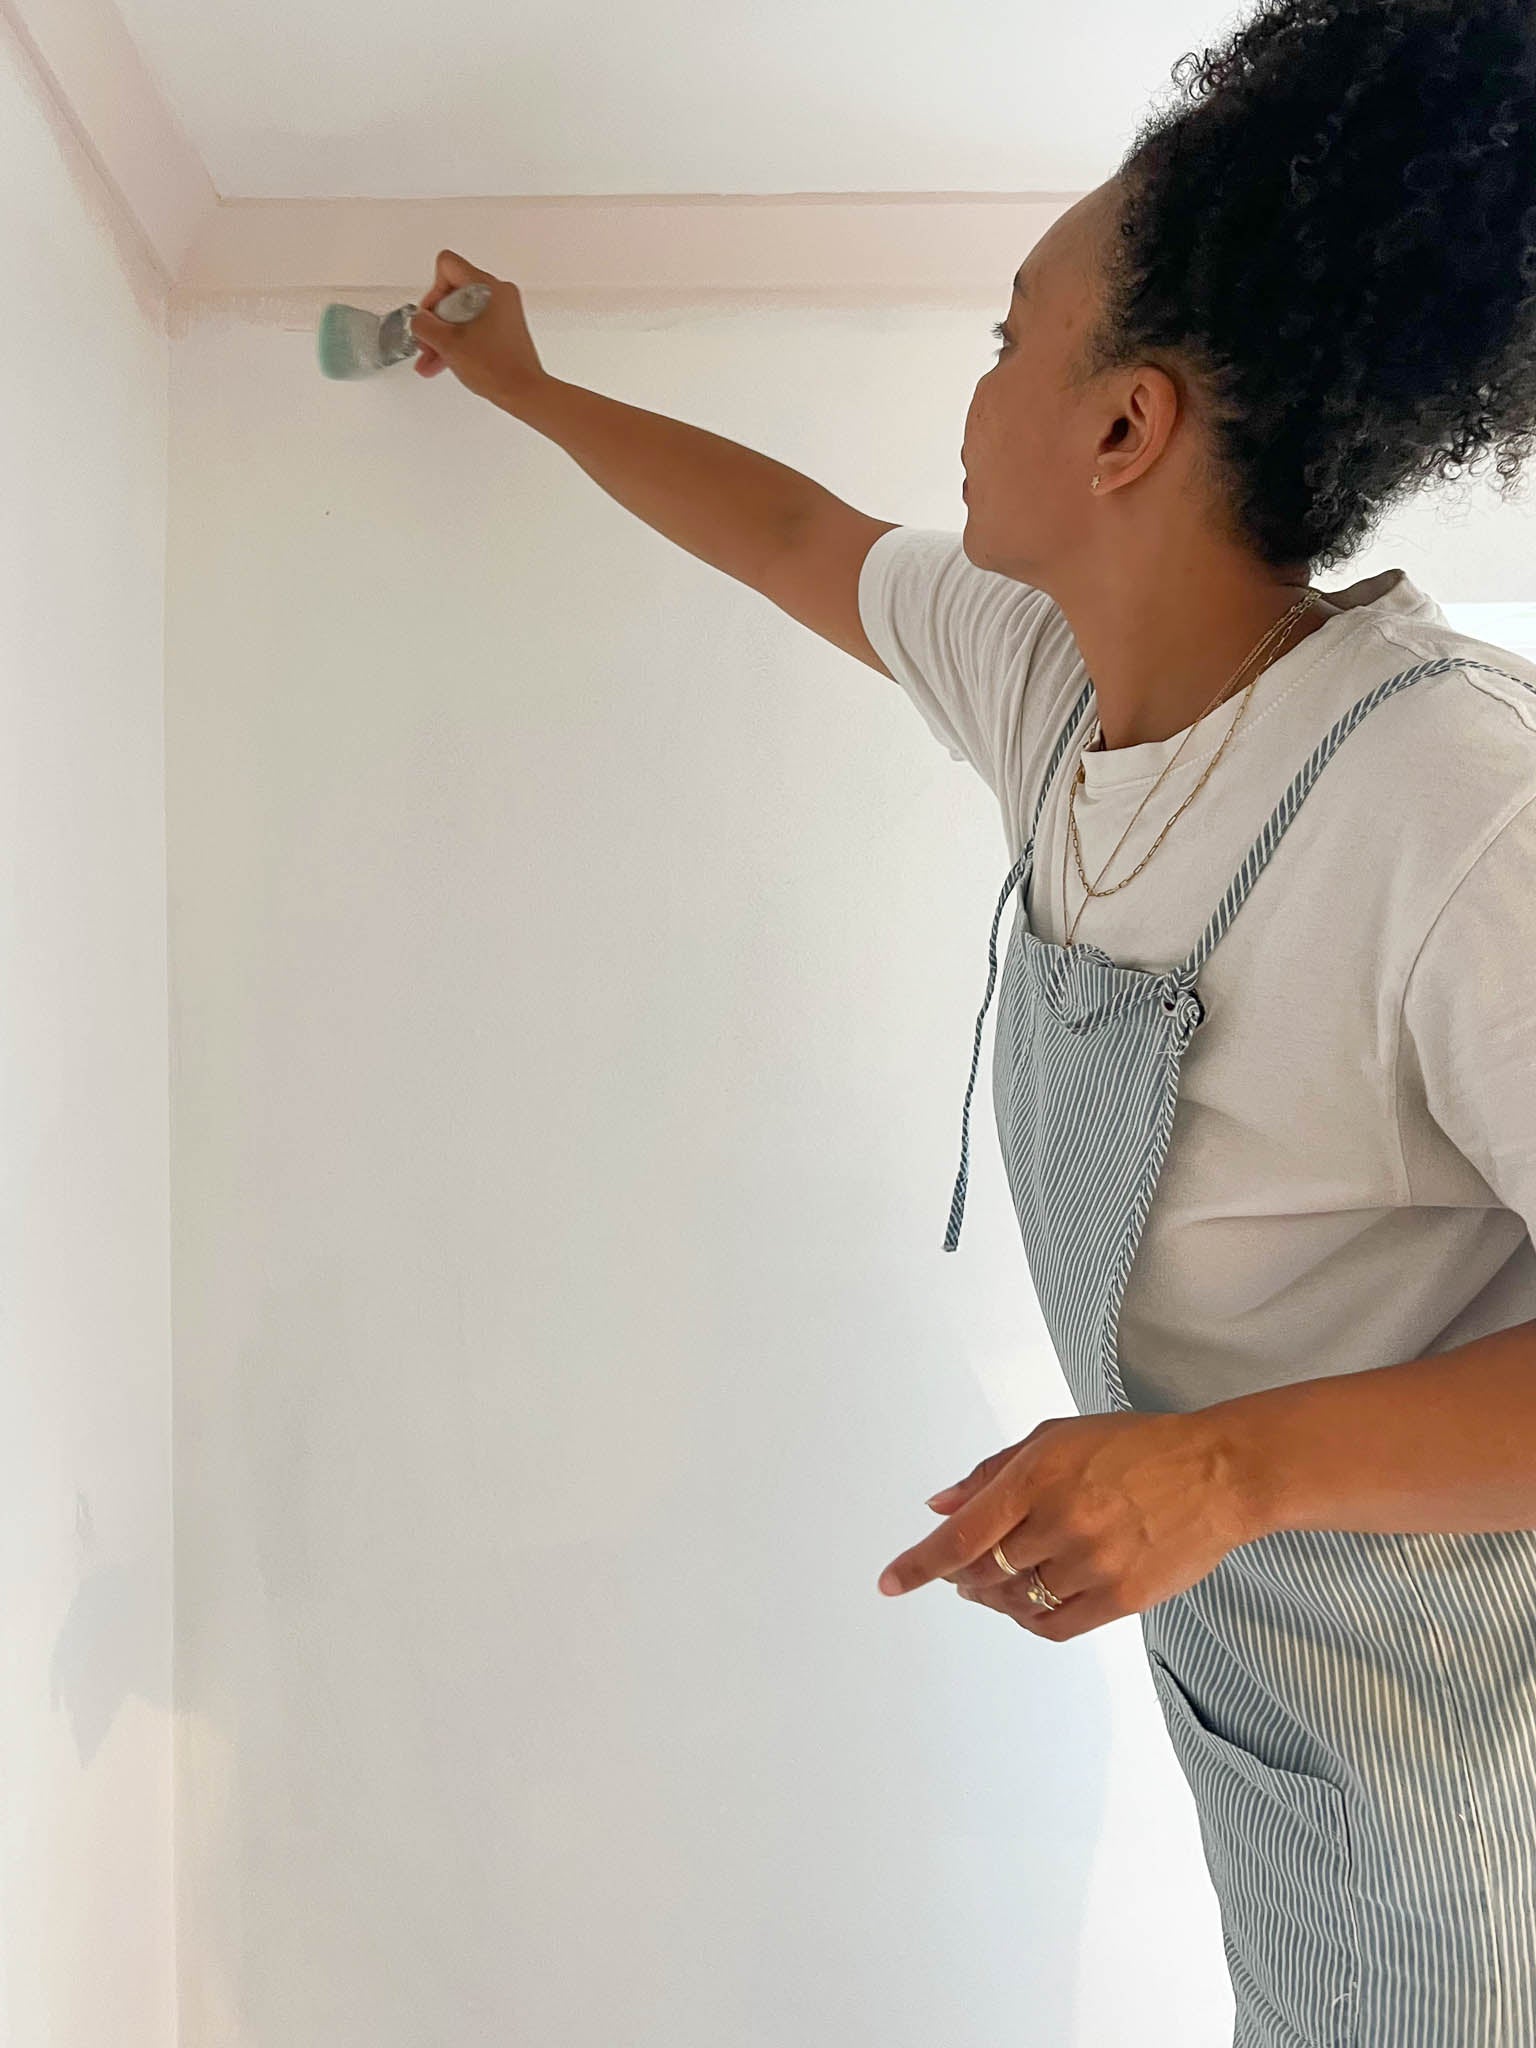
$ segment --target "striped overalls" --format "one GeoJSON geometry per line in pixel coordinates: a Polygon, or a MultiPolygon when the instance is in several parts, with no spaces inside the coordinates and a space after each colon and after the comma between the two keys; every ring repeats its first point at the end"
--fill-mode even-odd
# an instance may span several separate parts
{"type": "MultiPolygon", "coordinates": [[[[1282,1531],[1231,1551],[1205,1579],[1139,1617],[1152,1677],[1177,1758],[1194,1795],[1237,2005],[1233,2048],[1536,2048],[1536,1531],[1457,1535],[1282,1531]]],[[[1172,1132],[1183,1053],[1205,1016],[1196,974],[1239,911],[1331,755],[1381,702],[1430,675],[1487,664],[1446,656],[1399,673],[1359,700],[1329,731],[1286,790],[1187,959],[1161,972],[1118,965],[1096,946],[1050,944],[1029,930],[1025,901],[1045,794],[1093,694],[1087,685],[1051,754],[1031,833],[998,901],[963,1117],[961,1161],[944,1249],[956,1249],[965,1199],[969,1114],[984,1021],[997,978],[997,931],[1009,892],[1023,882],[1001,978],[993,1069],[995,1112],[1005,1168],[1045,1322],[1080,1413],[1128,1410],[1115,1342],[1120,1304],[1172,1132]]]]}

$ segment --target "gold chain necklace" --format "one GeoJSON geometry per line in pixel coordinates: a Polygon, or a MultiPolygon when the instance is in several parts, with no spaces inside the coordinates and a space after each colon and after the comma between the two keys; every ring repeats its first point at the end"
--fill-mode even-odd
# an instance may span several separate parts
{"type": "MultiPolygon", "coordinates": [[[[1087,779],[1080,757],[1069,792],[1068,829],[1080,878],[1087,893],[1068,929],[1064,944],[1070,947],[1088,899],[1107,896],[1123,888],[1143,870],[1179,816],[1206,782],[1241,722],[1263,667],[1251,678],[1240,710],[1201,778],[1173,814],[1136,868],[1122,881],[1103,891],[1097,887],[1131,832],[1139,816],[1173,768],[1198,723],[1231,694],[1236,680],[1251,661],[1261,657],[1322,594],[1309,587],[1291,609],[1267,631],[1253,651],[1240,663],[1233,679],[1221,688],[1205,712],[1190,726],[1179,748],[1150,789],[1092,884],[1083,867],[1081,845],[1075,814],[1076,788],[1087,779]]],[[[1062,883],[1063,905],[1066,900],[1066,844],[1064,839],[1062,883]]]]}

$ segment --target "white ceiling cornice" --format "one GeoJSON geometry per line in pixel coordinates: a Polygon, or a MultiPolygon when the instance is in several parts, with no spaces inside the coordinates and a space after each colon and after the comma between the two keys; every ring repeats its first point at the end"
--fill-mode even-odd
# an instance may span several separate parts
{"type": "Polygon", "coordinates": [[[154,266],[172,307],[241,294],[288,302],[311,294],[416,296],[429,284],[437,249],[449,246],[542,299],[610,305],[720,301],[739,302],[1006,304],[1008,279],[1029,247],[1077,193],[932,193],[241,200],[222,198],[150,75],[111,0],[0,0],[0,14],[33,72],[106,186],[137,258],[154,266]]]}
{"type": "Polygon", "coordinates": [[[1026,251],[1073,200],[1074,194],[896,194],[685,195],[438,199],[222,201],[202,222],[176,279],[174,297],[183,301],[222,294],[393,291],[417,296],[430,283],[437,249],[448,247],[543,298],[606,303],[727,299],[748,303],[770,299],[835,303],[985,300],[1006,311],[1009,281],[1026,251]]]}

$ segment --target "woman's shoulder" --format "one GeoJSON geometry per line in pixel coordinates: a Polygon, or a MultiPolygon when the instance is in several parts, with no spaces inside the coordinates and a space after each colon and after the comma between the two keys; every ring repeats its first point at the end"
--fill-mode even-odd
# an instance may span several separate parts
{"type": "Polygon", "coordinates": [[[1335,677],[1329,714],[1337,720],[1376,696],[1381,685],[1403,678],[1402,686],[1381,697],[1341,746],[1338,774],[1352,814],[1369,817],[1372,841],[1388,857],[1402,892],[1411,897],[1418,881],[1430,895],[1446,873],[1461,873],[1536,796],[1536,664],[1517,651],[1467,632],[1442,615],[1381,619],[1349,635],[1348,657],[1335,677]]]}
{"type": "MultiPolygon", "coordinates": [[[[1464,744],[1475,745],[1480,735],[1523,760],[1536,760],[1536,662],[1514,648],[1483,637],[1441,613],[1435,616],[1386,616],[1374,622],[1380,641],[1380,653],[1404,672],[1429,663],[1430,671],[1408,693],[1419,701],[1425,720],[1433,723],[1449,738],[1460,737],[1464,744]]],[[[1366,656],[1368,641],[1357,651],[1356,666],[1366,656]]]]}

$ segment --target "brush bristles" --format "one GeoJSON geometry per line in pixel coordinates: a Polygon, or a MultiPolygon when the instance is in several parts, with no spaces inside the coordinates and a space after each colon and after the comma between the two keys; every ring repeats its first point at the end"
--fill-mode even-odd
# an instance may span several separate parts
{"type": "Polygon", "coordinates": [[[352,379],[369,376],[384,367],[380,352],[381,319],[377,314],[340,304],[331,304],[324,309],[317,331],[317,352],[322,375],[332,379],[352,379]]]}

